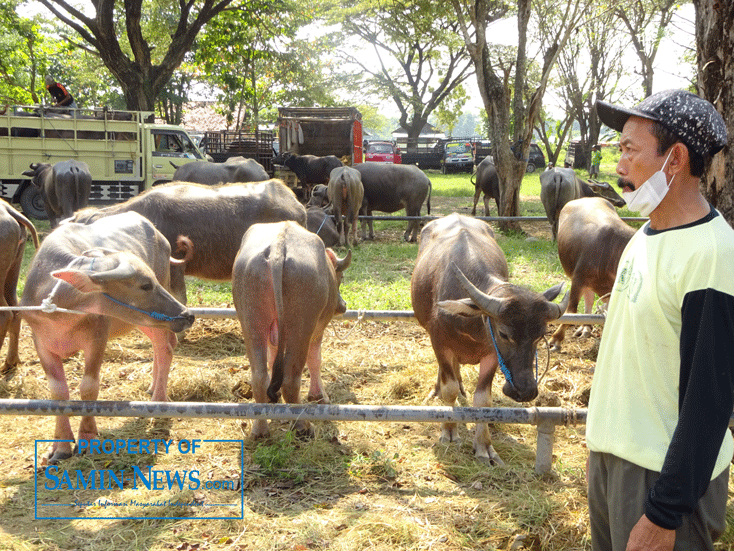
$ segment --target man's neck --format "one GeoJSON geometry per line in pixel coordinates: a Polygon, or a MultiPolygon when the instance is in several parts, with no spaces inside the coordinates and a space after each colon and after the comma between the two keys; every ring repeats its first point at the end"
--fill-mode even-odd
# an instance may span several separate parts
{"type": "Polygon", "coordinates": [[[700,178],[689,177],[686,181],[674,182],[662,202],[650,215],[650,227],[655,230],[664,230],[692,223],[706,216],[710,211],[710,205],[699,189],[700,178]]]}

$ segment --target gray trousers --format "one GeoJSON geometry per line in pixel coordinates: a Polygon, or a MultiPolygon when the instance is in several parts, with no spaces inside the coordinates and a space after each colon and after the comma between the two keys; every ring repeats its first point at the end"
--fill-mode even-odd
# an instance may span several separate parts
{"type": "MultiPolygon", "coordinates": [[[[650,471],[610,454],[591,452],[588,473],[589,484],[588,497],[592,545],[592,551],[624,551],[631,531],[644,513],[644,502],[649,491],[659,476],[658,472],[650,471]]],[[[714,551],[713,542],[720,537],[725,528],[729,473],[728,468],[711,482],[706,492],[700,500],[693,514],[684,517],[683,525],[676,530],[675,551],[682,551],[714,551]]]]}

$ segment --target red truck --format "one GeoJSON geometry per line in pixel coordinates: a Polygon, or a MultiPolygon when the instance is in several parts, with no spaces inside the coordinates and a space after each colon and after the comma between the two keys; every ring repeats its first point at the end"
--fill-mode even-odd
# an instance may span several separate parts
{"type": "Polygon", "coordinates": [[[366,143],[365,152],[365,162],[374,162],[390,164],[401,164],[402,161],[399,147],[395,143],[388,141],[371,141],[366,143]]]}

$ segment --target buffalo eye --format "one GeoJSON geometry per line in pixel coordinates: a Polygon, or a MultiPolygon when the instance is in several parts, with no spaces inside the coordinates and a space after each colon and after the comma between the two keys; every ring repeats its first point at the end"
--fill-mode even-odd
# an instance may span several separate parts
{"type": "Polygon", "coordinates": [[[152,282],[148,281],[140,286],[140,289],[145,292],[149,292],[153,290],[154,286],[153,286],[152,282]]]}

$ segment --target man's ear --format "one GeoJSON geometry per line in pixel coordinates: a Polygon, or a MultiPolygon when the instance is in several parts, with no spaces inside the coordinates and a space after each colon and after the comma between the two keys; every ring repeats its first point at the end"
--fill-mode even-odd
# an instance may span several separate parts
{"type": "Polygon", "coordinates": [[[687,167],[689,167],[690,161],[690,157],[688,147],[681,142],[678,142],[673,145],[671,150],[670,161],[668,164],[669,168],[669,172],[671,175],[675,175],[679,173],[687,167]]]}

